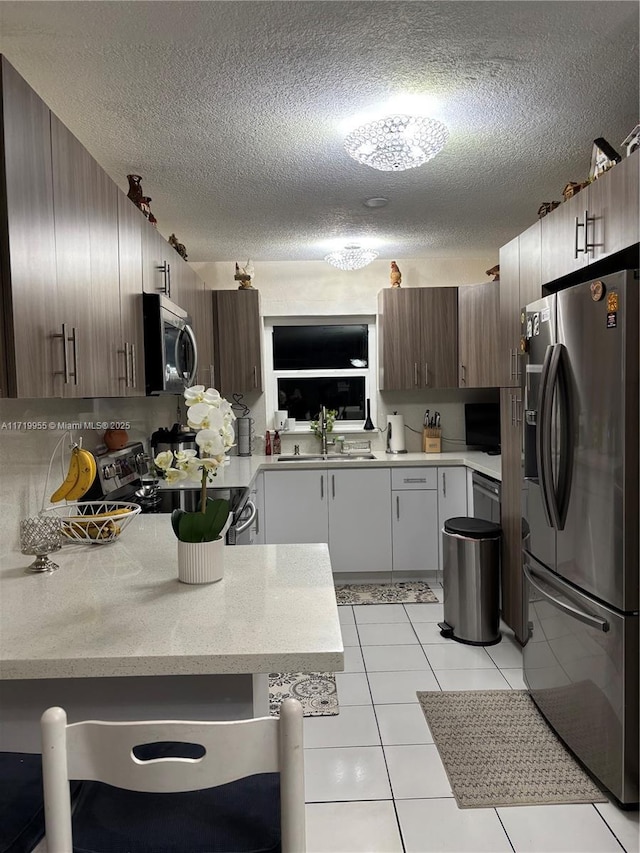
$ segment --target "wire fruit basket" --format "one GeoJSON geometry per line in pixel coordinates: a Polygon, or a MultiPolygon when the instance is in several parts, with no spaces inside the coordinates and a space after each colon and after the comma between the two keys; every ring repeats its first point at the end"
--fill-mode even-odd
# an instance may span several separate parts
{"type": "Polygon", "coordinates": [[[72,503],[43,509],[42,515],[54,515],[62,520],[62,537],[71,541],[95,544],[105,544],[117,540],[136,515],[141,511],[141,507],[134,503],[104,500],[72,503]]]}

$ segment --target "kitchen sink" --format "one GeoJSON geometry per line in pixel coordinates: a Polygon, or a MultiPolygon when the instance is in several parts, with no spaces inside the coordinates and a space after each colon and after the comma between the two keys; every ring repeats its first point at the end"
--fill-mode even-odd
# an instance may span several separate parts
{"type": "Polygon", "coordinates": [[[316,455],[312,454],[288,455],[280,455],[277,461],[288,462],[319,462],[354,461],[373,460],[377,457],[372,453],[352,454],[337,454],[316,455]]]}

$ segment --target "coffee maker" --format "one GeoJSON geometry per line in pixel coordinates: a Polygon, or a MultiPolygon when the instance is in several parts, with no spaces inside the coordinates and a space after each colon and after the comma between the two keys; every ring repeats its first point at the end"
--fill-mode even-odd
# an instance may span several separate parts
{"type": "Polygon", "coordinates": [[[151,437],[151,448],[152,458],[155,458],[160,452],[167,451],[175,452],[190,449],[197,450],[197,446],[195,441],[196,433],[176,422],[170,429],[160,428],[153,433],[151,437]]]}

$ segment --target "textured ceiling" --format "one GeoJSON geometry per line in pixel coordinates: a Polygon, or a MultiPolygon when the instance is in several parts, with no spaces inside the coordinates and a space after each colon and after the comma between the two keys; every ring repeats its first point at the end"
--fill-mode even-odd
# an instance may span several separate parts
{"type": "Polygon", "coordinates": [[[346,0],[342,2],[209,2],[0,2],[0,49],[123,189],[129,172],[140,174],[160,231],[185,243],[192,261],[318,259],[338,244],[364,239],[385,257],[454,257],[490,254],[535,220],[540,202],[560,198],[565,182],[587,178],[593,139],[602,135],[616,148],[638,121],[638,4],[634,2],[419,2],[346,0]],[[447,147],[430,164],[401,173],[376,172],[351,160],[343,150],[344,121],[399,94],[429,95],[436,100],[429,114],[444,121],[451,131],[447,147]],[[387,196],[389,206],[371,211],[361,203],[370,196],[387,196]]]}

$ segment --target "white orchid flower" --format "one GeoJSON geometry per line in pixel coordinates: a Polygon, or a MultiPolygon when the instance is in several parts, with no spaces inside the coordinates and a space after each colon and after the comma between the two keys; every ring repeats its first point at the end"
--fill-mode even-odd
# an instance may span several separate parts
{"type": "Polygon", "coordinates": [[[224,443],[225,449],[229,449],[235,445],[234,438],[235,440],[235,434],[234,429],[232,424],[227,424],[224,429],[222,435],[224,443]]]}
{"type": "Polygon", "coordinates": [[[222,460],[224,459],[224,455],[220,456],[213,457],[208,457],[201,460],[202,469],[210,473],[215,473],[218,467],[222,464],[222,460]]]}
{"type": "Polygon", "coordinates": [[[215,411],[212,406],[204,402],[199,402],[190,406],[188,413],[188,425],[194,429],[209,428],[209,419],[212,412],[215,411]]]}
{"type": "Polygon", "coordinates": [[[184,450],[179,450],[175,452],[175,458],[177,462],[184,462],[197,456],[197,451],[192,449],[186,449],[184,450]]]}
{"type": "Polygon", "coordinates": [[[224,442],[219,432],[212,429],[202,429],[196,436],[196,443],[202,452],[210,456],[214,457],[224,453],[224,442]]]}
{"type": "Polygon", "coordinates": [[[221,396],[218,390],[212,388],[208,388],[203,395],[203,401],[211,405],[219,405],[221,401],[226,402],[221,396]]]}
{"type": "Polygon", "coordinates": [[[186,472],[182,470],[174,468],[169,468],[165,470],[165,477],[166,481],[169,485],[174,484],[187,478],[186,472]]]}
{"type": "Polygon", "coordinates": [[[185,389],[184,394],[186,405],[189,407],[195,404],[202,402],[206,393],[204,385],[195,385],[185,389]]]}
{"type": "Polygon", "coordinates": [[[170,450],[161,452],[155,457],[154,462],[155,465],[162,470],[166,471],[171,467],[173,460],[173,454],[170,450]]]}
{"type": "Polygon", "coordinates": [[[197,482],[201,481],[203,473],[202,468],[202,460],[195,458],[191,458],[179,464],[180,469],[184,472],[187,479],[197,482]]]}

